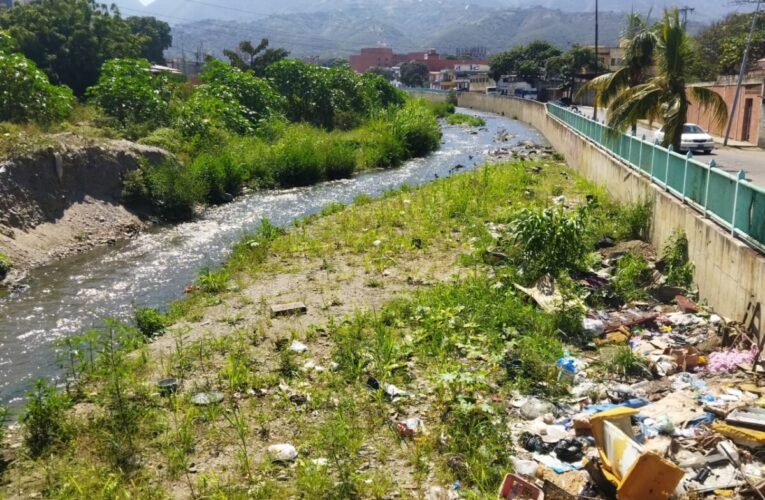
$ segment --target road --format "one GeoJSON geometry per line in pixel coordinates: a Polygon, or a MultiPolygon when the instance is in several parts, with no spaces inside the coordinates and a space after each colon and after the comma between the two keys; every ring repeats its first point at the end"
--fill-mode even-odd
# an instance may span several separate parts
{"type": "MultiPolygon", "coordinates": [[[[707,155],[700,153],[694,156],[695,161],[708,163],[714,160],[718,168],[734,175],[743,169],[747,179],[760,187],[765,188],[765,150],[751,145],[744,146],[745,143],[737,143],[733,146],[723,147],[720,139],[716,138],[716,148],[711,154],[707,155]]],[[[637,131],[638,136],[644,136],[651,141],[657,127],[653,129],[646,124],[639,124],[637,131]]],[[[586,116],[592,117],[593,107],[579,106],[580,111],[586,116]]],[[[599,119],[604,119],[603,110],[599,110],[599,119]]]]}

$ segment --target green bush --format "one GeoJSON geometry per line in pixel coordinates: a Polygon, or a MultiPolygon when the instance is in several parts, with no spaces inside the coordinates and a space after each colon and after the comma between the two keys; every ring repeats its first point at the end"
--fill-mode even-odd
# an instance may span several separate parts
{"type": "Polygon", "coordinates": [[[211,59],[207,64],[200,78],[205,84],[203,92],[209,97],[218,97],[227,100],[232,99],[241,106],[244,117],[254,127],[262,120],[279,113],[283,106],[283,100],[271,87],[266,80],[256,77],[252,72],[246,72],[215,59],[211,59]]]}
{"type": "Polygon", "coordinates": [[[472,127],[478,127],[485,126],[486,124],[485,120],[480,117],[472,115],[458,114],[452,114],[447,117],[447,122],[451,125],[466,125],[472,127]]]}
{"type": "Polygon", "coordinates": [[[65,395],[58,392],[54,386],[41,379],[37,381],[34,388],[28,395],[28,401],[21,422],[24,427],[24,442],[32,456],[36,458],[43,454],[53,445],[66,441],[68,434],[65,412],[71,405],[65,395]]]}
{"type": "Polygon", "coordinates": [[[104,63],[98,83],[87,90],[87,96],[108,115],[115,118],[123,127],[139,124],[147,124],[154,128],[165,125],[169,122],[169,116],[171,91],[165,76],[152,74],[149,61],[136,59],[114,59],[104,63]]]}
{"type": "Polygon", "coordinates": [[[203,153],[194,160],[190,168],[191,174],[195,180],[195,185],[199,186],[201,196],[200,200],[210,204],[216,204],[231,201],[230,197],[238,193],[244,183],[249,177],[243,166],[235,160],[229,152],[224,150],[214,153],[203,153]]]}
{"type": "Polygon", "coordinates": [[[616,270],[611,284],[616,294],[625,302],[637,300],[641,300],[647,297],[647,288],[653,283],[653,270],[649,267],[648,263],[643,257],[629,253],[621,258],[617,263],[616,270]]]}
{"type": "Polygon", "coordinates": [[[422,100],[423,105],[427,107],[437,118],[446,118],[451,114],[455,113],[455,104],[448,102],[438,102],[432,101],[422,100]]]}
{"type": "Polygon", "coordinates": [[[155,308],[136,308],[134,314],[136,327],[145,337],[150,338],[162,333],[166,327],[167,319],[165,315],[155,308]]]}
{"type": "Polygon", "coordinates": [[[420,157],[438,149],[442,137],[440,128],[434,115],[418,101],[410,101],[402,108],[395,111],[389,118],[393,123],[394,130],[403,141],[405,149],[410,157],[420,157]]]}
{"type": "Polygon", "coordinates": [[[143,163],[140,168],[127,173],[123,180],[123,198],[126,204],[138,207],[149,207],[162,218],[169,221],[189,220],[194,215],[194,205],[203,199],[204,188],[200,187],[197,181],[191,174],[190,170],[176,161],[168,160],[156,166],[143,163]]]}
{"type": "Polygon", "coordinates": [[[18,123],[31,122],[46,124],[62,121],[68,117],[71,112],[74,101],[73,93],[68,87],[58,86],[51,84],[44,72],[39,69],[35,63],[18,53],[9,53],[0,51],[0,121],[9,121],[18,123]]]}
{"type": "Polygon", "coordinates": [[[695,269],[694,264],[689,261],[688,242],[686,234],[681,230],[676,230],[672,235],[663,248],[661,262],[664,267],[664,272],[667,278],[667,285],[690,288],[693,282],[693,277],[695,269]]]}
{"type": "Polygon", "coordinates": [[[283,138],[271,148],[271,159],[274,170],[274,177],[280,185],[285,187],[310,185],[318,182],[326,178],[325,163],[325,153],[319,146],[317,139],[318,133],[305,125],[288,129],[283,138]]]}
{"type": "Polygon", "coordinates": [[[652,216],[651,202],[645,201],[621,206],[617,216],[620,233],[618,236],[621,239],[636,239],[647,240],[652,216]]]}
{"type": "Polygon", "coordinates": [[[533,281],[545,274],[550,274],[556,277],[562,272],[576,270],[581,264],[588,251],[586,240],[586,215],[584,211],[579,211],[573,215],[566,214],[562,209],[522,209],[515,216],[513,220],[512,240],[519,254],[518,263],[528,281],[533,281]]]}
{"type": "Polygon", "coordinates": [[[4,279],[10,271],[12,267],[12,262],[9,257],[5,255],[0,253],[0,281],[4,279]]]}
{"type": "Polygon", "coordinates": [[[341,141],[334,138],[331,138],[323,144],[324,150],[324,167],[326,178],[330,180],[340,179],[349,177],[356,171],[356,152],[350,144],[341,141]]]}

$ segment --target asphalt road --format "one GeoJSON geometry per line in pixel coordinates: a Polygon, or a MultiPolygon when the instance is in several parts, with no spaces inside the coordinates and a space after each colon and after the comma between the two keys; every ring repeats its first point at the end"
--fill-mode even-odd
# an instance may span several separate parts
{"type": "MultiPolygon", "coordinates": [[[[714,160],[718,168],[735,175],[742,169],[745,173],[747,179],[759,186],[765,188],[765,150],[753,146],[731,145],[723,147],[720,140],[716,145],[716,149],[711,154],[707,155],[700,153],[693,156],[696,161],[708,163],[714,160]]],[[[638,125],[637,136],[645,135],[646,139],[653,140],[655,129],[650,128],[646,125],[638,125]]],[[[593,112],[592,108],[581,106],[580,111],[586,116],[591,117],[593,112]]],[[[604,118],[602,110],[598,113],[600,120],[604,118]]]]}

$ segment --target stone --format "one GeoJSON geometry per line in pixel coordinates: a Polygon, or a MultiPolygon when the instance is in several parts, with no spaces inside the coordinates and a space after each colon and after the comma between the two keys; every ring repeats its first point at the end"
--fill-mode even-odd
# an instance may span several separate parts
{"type": "Polygon", "coordinates": [[[293,303],[281,304],[277,304],[271,305],[271,313],[272,317],[288,316],[295,315],[301,315],[307,313],[307,307],[304,303],[300,302],[295,302],[293,303]]]}
{"type": "Polygon", "coordinates": [[[270,445],[267,450],[269,457],[275,462],[290,462],[295,460],[299,454],[293,445],[286,443],[281,444],[270,445]]]}

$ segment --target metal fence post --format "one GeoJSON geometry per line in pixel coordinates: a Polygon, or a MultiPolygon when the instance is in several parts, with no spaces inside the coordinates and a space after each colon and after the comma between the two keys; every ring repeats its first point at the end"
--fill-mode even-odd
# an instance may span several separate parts
{"type": "Polygon", "coordinates": [[[704,203],[704,218],[708,217],[708,196],[710,183],[712,174],[712,170],[717,166],[715,160],[712,160],[708,167],[705,192],[704,203]]]}
{"type": "Polygon", "coordinates": [[[641,140],[639,155],[638,168],[640,170],[642,170],[642,162],[643,148],[645,140],[645,134],[643,134],[641,140]]]}
{"type": "Polygon", "coordinates": [[[630,165],[635,165],[632,162],[631,154],[634,138],[632,134],[628,134],[629,140],[629,145],[628,150],[627,163],[630,165]]]}
{"type": "Polygon", "coordinates": [[[670,159],[674,150],[673,145],[668,146],[668,151],[667,158],[665,172],[664,186],[666,191],[669,191],[668,180],[669,167],[670,159]]]}
{"type": "Polygon", "coordinates": [[[733,208],[731,222],[731,233],[734,238],[736,237],[736,228],[735,228],[738,199],[739,189],[741,181],[746,179],[745,171],[740,170],[737,176],[736,181],[736,186],[733,204],[733,208]]]}
{"type": "Polygon", "coordinates": [[[657,148],[658,142],[655,138],[653,144],[652,153],[650,167],[650,174],[651,180],[653,183],[654,179],[654,174],[653,176],[655,157],[655,153],[657,148]]]}
{"type": "Polygon", "coordinates": [[[687,201],[686,200],[686,186],[687,178],[688,164],[689,160],[693,158],[692,151],[687,151],[684,169],[683,185],[682,190],[683,202],[687,201]]]}

